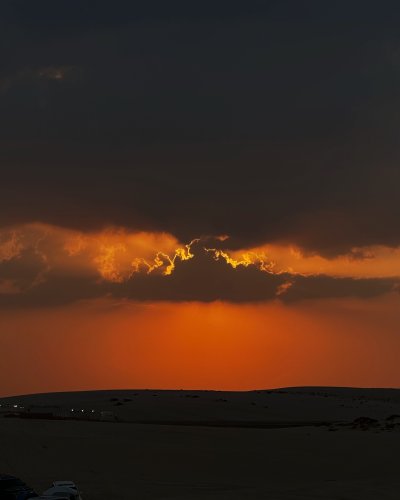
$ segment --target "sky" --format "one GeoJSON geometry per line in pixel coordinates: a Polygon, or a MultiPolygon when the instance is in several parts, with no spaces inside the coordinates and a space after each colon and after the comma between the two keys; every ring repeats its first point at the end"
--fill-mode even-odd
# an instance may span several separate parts
{"type": "Polygon", "coordinates": [[[333,2],[287,0],[196,2],[150,0],[142,3],[125,1],[3,0],[0,18],[0,333],[0,395],[48,391],[115,388],[181,388],[242,390],[299,385],[400,386],[400,369],[395,361],[400,351],[400,205],[397,198],[400,181],[400,15],[395,1],[341,0],[333,2]]]}

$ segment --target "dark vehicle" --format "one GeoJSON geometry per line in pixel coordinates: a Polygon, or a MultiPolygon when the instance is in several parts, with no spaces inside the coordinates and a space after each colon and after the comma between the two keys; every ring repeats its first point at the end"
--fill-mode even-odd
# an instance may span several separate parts
{"type": "Polygon", "coordinates": [[[38,497],[37,493],[31,488],[18,478],[14,476],[8,475],[0,474],[0,500],[25,500],[38,497]]]}

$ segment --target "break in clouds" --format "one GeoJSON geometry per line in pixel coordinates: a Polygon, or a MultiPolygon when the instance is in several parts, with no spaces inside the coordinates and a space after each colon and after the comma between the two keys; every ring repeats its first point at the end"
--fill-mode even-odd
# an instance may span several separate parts
{"type": "Polygon", "coordinates": [[[229,237],[199,238],[185,245],[167,233],[130,233],[122,229],[112,229],[96,233],[86,233],[38,224],[16,227],[0,232],[0,307],[39,306],[55,306],[78,301],[105,297],[138,301],[214,301],[219,300],[239,303],[277,300],[288,302],[309,299],[347,297],[366,298],[399,291],[400,275],[392,275],[385,267],[386,260],[391,259],[390,271],[400,267],[400,252],[385,253],[381,256],[359,251],[340,259],[330,261],[319,256],[308,257],[291,248],[266,248],[238,251],[229,249],[229,237]]]}

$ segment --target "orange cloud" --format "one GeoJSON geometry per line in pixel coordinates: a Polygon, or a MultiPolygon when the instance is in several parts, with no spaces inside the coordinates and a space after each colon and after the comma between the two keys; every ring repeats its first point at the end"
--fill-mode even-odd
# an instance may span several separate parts
{"type": "Polygon", "coordinates": [[[86,274],[96,273],[105,280],[117,283],[127,280],[135,273],[141,272],[150,273],[157,270],[164,275],[170,275],[174,270],[176,260],[187,260],[193,258],[190,248],[193,242],[187,245],[180,244],[175,237],[167,233],[131,232],[121,228],[107,228],[102,231],[85,233],[60,227],[37,223],[0,230],[0,262],[20,257],[23,252],[30,249],[44,261],[50,269],[59,269],[69,273],[86,274]]]}
{"type": "Polygon", "coordinates": [[[0,241],[0,262],[7,261],[15,258],[19,256],[21,252],[22,248],[22,244],[18,237],[17,233],[14,231],[10,231],[5,234],[1,234],[0,241]]]}
{"type": "Polygon", "coordinates": [[[266,253],[254,250],[242,252],[242,251],[230,252],[213,248],[205,248],[205,251],[211,253],[216,261],[223,259],[228,264],[235,269],[241,266],[244,267],[254,266],[263,271],[278,274],[274,269],[275,265],[267,256],[266,253]]]}
{"type": "MultiPolygon", "coordinates": [[[[193,300],[212,300],[219,299],[251,301],[279,297],[284,300],[325,296],[342,296],[346,293],[354,296],[385,293],[394,287],[400,274],[400,250],[381,246],[375,247],[355,248],[350,254],[330,259],[314,254],[306,254],[299,249],[289,245],[268,244],[261,247],[234,251],[224,248],[228,239],[220,236],[195,239],[188,243],[181,243],[171,234],[160,232],[138,232],[113,227],[94,232],[86,232],[38,223],[0,229],[0,262],[3,271],[7,266],[7,273],[1,276],[0,295],[12,295],[29,290],[52,279],[56,289],[67,291],[63,283],[69,281],[68,296],[72,301],[76,290],[76,301],[83,296],[78,292],[81,288],[84,297],[93,297],[106,295],[140,297],[144,300],[168,299],[189,297],[193,300]],[[387,278],[385,282],[356,283],[358,279],[380,280],[387,278]],[[209,248],[205,245],[213,240],[217,248],[209,248]],[[165,284],[163,276],[167,278],[174,274],[174,278],[165,284]],[[194,260],[190,266],[183,266],[184,261],[194,260]],[[207,294],[207,289],[215,291],[207,294]],[[178,262],[183,264],[177,269],[178,262]]],[[[47,296],[53,293],[48,287],[47,296]]],[[[62,293],[57,293],[61,300],[62,293]]]]}
{"type": "Polygon", "coordinates": [[[355,248],[348,254],[329,259],[316,254],[307,254],[297,247],[289,245],[282,245],[271,244],[242,251],[244,250],[222,252],[214,249],[215,258],[223,257],[232,267],[253,265],[263,270],[275,273],[286,273],[305,276],[326,275],[334,277],[373,278],[400,277],[400,248],[393,248],[382,246],[375,246],[355,248]]]}

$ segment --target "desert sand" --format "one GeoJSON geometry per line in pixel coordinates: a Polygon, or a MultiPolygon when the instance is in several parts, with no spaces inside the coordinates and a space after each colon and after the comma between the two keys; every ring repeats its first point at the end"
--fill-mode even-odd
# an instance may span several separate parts
{"type": "Polygon", "coordinates": [[[400,390],[380,389],[306,388],[291,388],[272,391],[233,392],[193,391],[101,391],[36,395],[0,399],[3,417],[15,404],[40,411],[52,406],[65,410],[104,411],[112,411],[116,418],[116,422],[10,418],[0,418],[0,471],[18,475],[40,492],[56,479],[71,479],[77,482],[83,493],[84,500],[143,499],[339,499],[343,500],[398,499],[400,490],[400,424],[400,390]],[[374,420],[357,420],[361,417],[367,417],[374,420]]]}

